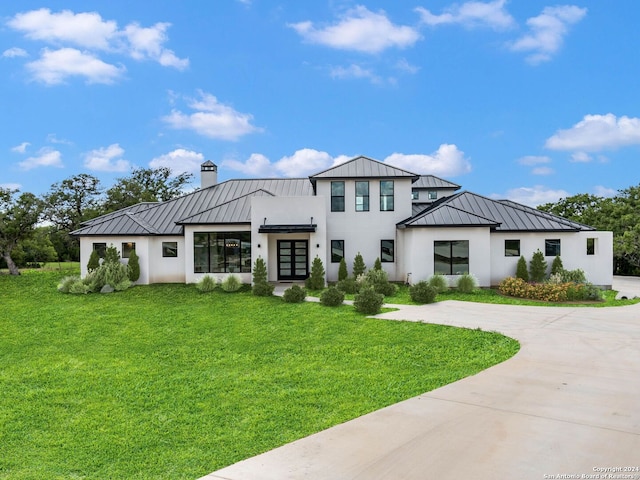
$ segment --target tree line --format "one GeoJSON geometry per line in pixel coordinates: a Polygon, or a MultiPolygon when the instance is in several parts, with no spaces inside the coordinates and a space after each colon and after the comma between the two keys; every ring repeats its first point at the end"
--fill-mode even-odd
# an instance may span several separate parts
{"type": "Polygon", "coordinates": [[[52,261],[79,261],[79,240],[69,234],[87,220],[142,202],[157,202],[169,200],[183,194],[185,188],[192,180],[192,174],[184,173],[174,177],[168,167],[148,168],[133,169],[130,175],[117,179],[112,187],[105,189],[97,177],[87,174],[78,174],[52,185],[49,191],[41,196],[0,187],[0,268],[8,268],[11,274],[18,275],[20,267],[52,261]]]}

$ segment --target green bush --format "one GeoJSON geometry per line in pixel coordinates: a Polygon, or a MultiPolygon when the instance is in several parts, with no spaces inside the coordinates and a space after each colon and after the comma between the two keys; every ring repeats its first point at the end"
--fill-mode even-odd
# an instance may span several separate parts
{"type": "Polygon", "coordinates": [[[384,297],[382,294],[376,293],[372,286],[364,286],[359,293],[354,296],[354,307],[358,312],[370,315],[379,313],[384,301],[384,297]]]}
{"type": "Polygon", "coordinates": [[[83,280],[78,279],[70,285],[69,289],[69,293],[74,294],[86,294],[90,291],[88,286],[84,284],[83,280]]]}
{"type": "Polygon", "coordinates": [[[96,270],[100,265],[100,260],[99,255],[97,250],[92,250],[92,251],[89,258],[87,266],[87,271],[90,273],[96,270]]]}
{"type": "Polygon", "coordinates": [[[556,256],[553,261],[551,266],[550,275],[553,275],[559,273],[564,270],[562,261],[560,257],[561,256],[556,256]]]}
{"type": "Polygon", "coordinates": [[[437,293],[443,293],[449,289],[448,281],[442,274],[436,273],[430,277],[428,281],[428,285],[435,289],[437,293]]]}
{"type": "Polygon", "coordinates": [[[420,281],[409,288],[410,297],[414,302],[422,304],[432,303],[434,302],[438,292],[436,288],[432,286],[426,281],[420,281]]]}
{"type": "Polygon", "coordinates": [[[344,300],[344,293],[334,286],[332,286],[327,289],[323,291],[320,297],[320,303],[325,306],[338,306],[342,304],[344,300]]]}
{"type": "Polygon", "coordinates": [[[358,293],[360,287],[360,283],[353,277],[349,277],[343,280],[342,280],[337,283],[337,289],[345,293],[350,294],[354,294],[358,293]]]}
{"type": "Polygon", "coordinates": [[[79,280],[80,280],[80,276],[67,276],[67,277],[62,278],[57,287],[57,290],[62,293],[70,293],[70,289],[73,284],[79,280]]]}
{"type": "Polygon", "coordinates": [[[598,287],[590,283],[583,284],[583,295],[582,299],[592,301],[604,301],[603,291],[598,287]]]}
{"type": "Polygon", "coordinates": [[[103,263],[119,263],[120,261],[120,254],[116,247],[112,244],[111,244],[106,248],[105,253],[105,255],[103,263]]]}
{"type": "Polygon", "coordinates": [[[365,273],[366,267],[362,256],[359,251],[354,259],[353,267],[352,269],[352,273],[353,277],[357,279],[357,278],[365,273]]]}
{"type": "Polygon", "coordinates": [[[338,273],[338,281],[345,280],[348,276],[348,272],[346,262],[343,256],[340,261],[338,273]]]}
{"type": "Polygon", "coordinates": [[[131,287],[132,283],[127,277],[114,285],[112,285],[115,291],[123,291],[131,287]]]}
{"type": "Polygon", "coordinates": [[[544,256],[540,250],[537,250],[533,255],[529,265],[529,275],[530,281],[537,283],[541,282],[545,279],[546,275],[547,263],[544,258],[544,256]]]}
{"type": "Polygon", "coordinates": [[[310,290],[322,290],[325,285],[325,271],[322,262],[320,258],[316,256],[312,263],[310,276],[305,280],[305,287],[310,290]]]}
{"type": "Polygon", "coordinates": [[[381,261],[379,257],[377,257],[374,263],[373,269],[376,270],[382,270],[382,266],[381,261]]]}
{"type": "Polygon", "coordinates": [[[130,254],[127,266],[128,266],[128,278],[131,282],[135,282],[139,279],[140,275],[140,271],[139,258],[136,253],[135,248],[130,254]]]}
{"type": "Polygon", "coordinates": [[[196,289],[202,293],[206,293],[215,290],[217,283],[216,279],[212,276],[206,273],[196,284],[196,289]]]}
{"type": "Polygon", "coordinates": [[[287,303],[300,303],[304,301],[306,297],[306,293],[305,289],[297,285],[293,285],[285,290],[282,299],[287,303]]]}
{"type": "Polygon", "coordinates": [[[258,257],[254,263],[253,272],[253,279],[252,294],[258,296],[272,296],[274,289],[274,285],[268,283],[268,280],[266,264],[262,257],[258,257]]]}
{"type": "Polygon", "coordinates": [[[529,274],[526,260],[524,256],[521,256],[519,260],[518,261],[516,271],[516,278],[519,278],[527,282],[529,281],[529,274]]]}
{"type": "Polygon", "coordinates": [[[559,273],[561,277],[564,282],[570,282],[582,284],[588,283],[587,282],[586,276],[583,270],[579,269],[571,270],[566,270],[562,269],[559,273]]]}
{"type": "Polygon", "coordinates": [[[554,302],[593,300],[603,300],[602,291],[597,287],[591,284],[577,284],[569,282],[559,283],[546,282],[546,283],[529,284],[518,278],[510,277],[503,280],[499,286],[499,292],[504,295],[543,301],[554,302]]]}
{"type": "Polygon", "coordinates": [[[242,287],[242,283],[237,275],[230,274],[221,282],[221,287],[223,291],[229,293],[238,291],[242,287]]]}
{"type": "Polygon", "coordinates": [[[253,295],[260,296],[272,296],[274,289],[274,285],[266,282],[263,282],[252,285],[252,291],[253,295]]]}
{"type": "Polygon", "coordinates": [[[469,274],[462,274],[457,280],[456,286],[458,291],[462,293],[472,293],[475,289],[477,285],[476,279],[473,275],[469,274]]]}
{"type": "Polygon", "coordinates": [[[379,270],[374,268],[366,272],[363,278],[362,286],[372,286],[376,292],[385,296],[393,296],[397,291],[397,286],[389,282],[387,272],[381,269],[379,270]]]}
{"type": "Polygon", "coordinates": [[[111,285],[114,289],[116,285],[121,284],[126,280],[128,280],[128,270],[127,266],[122,263],[118,260],[114,262],[112,261],[106,262],[108,261],[104,261],[99,270],[104,270],[104,276],[105,284],[111,285]]]}

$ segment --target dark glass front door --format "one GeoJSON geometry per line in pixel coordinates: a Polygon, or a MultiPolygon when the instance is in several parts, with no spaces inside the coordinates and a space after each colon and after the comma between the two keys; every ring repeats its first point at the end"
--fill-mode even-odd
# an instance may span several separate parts
{"type": "Polygon", "coordinates": [[[308,240],[278,240],[278,280],[305,280],[308,276],[308,240]]]}

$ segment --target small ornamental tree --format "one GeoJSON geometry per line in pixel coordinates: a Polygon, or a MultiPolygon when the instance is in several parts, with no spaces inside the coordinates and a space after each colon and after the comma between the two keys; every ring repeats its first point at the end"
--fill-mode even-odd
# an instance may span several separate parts
{"type": "Polygon", "coordinates": [[[320,258],[316,256],[312,263],[310,276],[305,280],[305,287],[310,290],[320,290],[324,288],[325,284],[325,271],[322,262],[320,258]]]}
{"type": "Polygon", "coordinates": [[[562,261],[560,257],[561,256],[556,256],[552,262],[550,274],[552,275],[561,273],[564,270],[562,261]]]}
{"type": "Polygon", "coordinates": [[[524,256],[521,256],[519,260],[518,261],[516,271],[516,278],[522,279],[526,282],[530,281],[529,280],[529,274],[526,260],[524,256]]]}
{"type": "Polygon", "coordinates": [[[348,272],[346,262],[343,256],[340,261],[338,273],[338,281],[345,280],[348,276],[348,272]]]}
{"type": "Polygon", "coordinates": [[[374,265],[373,269],[376,270],[381,271],[382,269],[381,261],[379,257],[377,257],[374,263],[374,265]]]}
{"type": "Polygon", "coordinates": [[[135,248],[130,254],[128,264],[128,277],[131,282],[135,282],[139,279],[140,275],[140,271],[139,258],[136,253],[135,248]]]}
{"type": "Polygon", "coordinates": [[[93,272],[99,268],[100,264],[100,260],[99,255],[97,250],[93,250],[90,255],[89,260],[87,266],[87,270],[89,273],[93,272]]]}
{"type": "Polygon", "coordinates": [[[253,272],[253,279],[252,294],[258,296],[270,296],[273,294],[274,286],[268,282],[266,263],[262,257],[258,257],[254,263],[253,272]]]}
{"type": "Polygon", "coordinates": [[[358,254],[355,256],[352,271],[354,278],[357,278],[365,273],[366,267],[362,256],[359,251],[358,254]]]}
{"type": "Polygon", "coordinates": [[[540,283],[545,280],[547,266],[547,262],[545,261],[543,253],[538,249],[533,255],[529,265],[529,276],[531,281],[535,283],[540,283]]]}

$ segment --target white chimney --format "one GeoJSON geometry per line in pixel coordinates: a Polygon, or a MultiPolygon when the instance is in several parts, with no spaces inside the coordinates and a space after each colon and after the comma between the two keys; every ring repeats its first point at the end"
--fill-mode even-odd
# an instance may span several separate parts
{"type": "Polygon", "coordinates": [[[212,161],[208,160],[201,165],[201,189],[207,188],[213,186],[217,184],[217,167],[212,161]]]}

